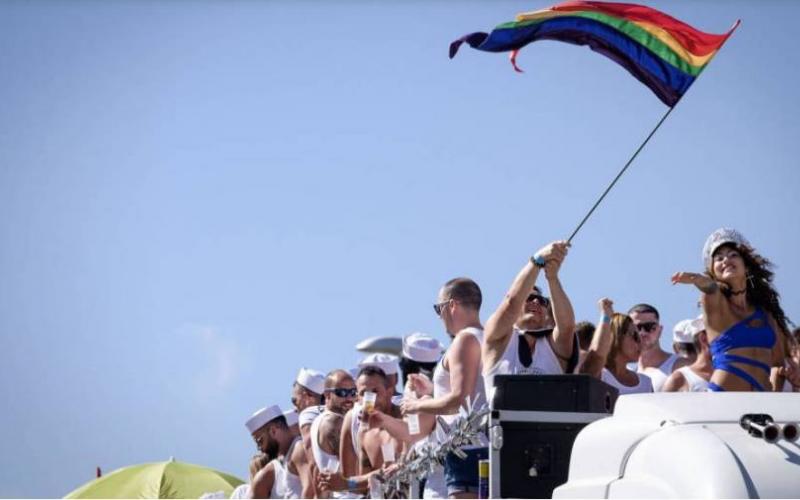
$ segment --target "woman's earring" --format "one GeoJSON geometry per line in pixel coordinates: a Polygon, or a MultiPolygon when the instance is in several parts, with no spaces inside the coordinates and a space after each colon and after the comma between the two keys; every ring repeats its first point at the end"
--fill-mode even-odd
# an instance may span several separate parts
{"type": "Polygon", "coordinates": [[[747,279],[750,285],[750,288],[755,288],[755,284],[754,283],[752,274],[748,274],[747,277],[747,279]]]}

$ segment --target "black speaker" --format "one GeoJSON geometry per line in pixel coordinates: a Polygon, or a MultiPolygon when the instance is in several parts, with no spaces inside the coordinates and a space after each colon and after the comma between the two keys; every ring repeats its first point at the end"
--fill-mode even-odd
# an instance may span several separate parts
{"type": "Polygon", "coordinates": [[[492,497],[539,498],[550,498],[554,489],[567,481],[572,446],[577,435],[589,422],[611,415],[619,393],[616,389],[589,375],[497,375],[495,379],[495,390],[492,403],[490,484],[492,497]]]}

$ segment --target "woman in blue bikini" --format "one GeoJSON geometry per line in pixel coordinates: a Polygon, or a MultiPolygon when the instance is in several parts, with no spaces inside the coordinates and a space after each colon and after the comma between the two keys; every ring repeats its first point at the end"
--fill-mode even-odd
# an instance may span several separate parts
{"type": "Polygon", "coordinates": [[[679,272],[672,276],[673,284],[693,284],[703,293],[701,298],[712,355],[713,373],[708,387],[713,391],[758,391],[781,390],[783,383],[784,354],[788,336],[787,319],[780,305],[779,296],[772,284],[773,274],[770,262],[755,252],[746,239],[736,230],[723,228],[715,231],[709,236],[704,246],[703,253],[706,274],[679,272]]]}

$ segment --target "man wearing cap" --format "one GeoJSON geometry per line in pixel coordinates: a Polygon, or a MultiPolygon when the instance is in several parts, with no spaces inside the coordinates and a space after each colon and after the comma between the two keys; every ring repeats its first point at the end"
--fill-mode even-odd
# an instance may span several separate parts
{"type": "Polygon", "coordinates": [[[408,381],[408,376],[412,374],[421,374],[431,379],[437,362],[441,357],[444,347],[438,340],[427,334],[419,332],[415,332],[404,337],[402,347],[402,356],[400,359],[400,368],[402,372],[402,381],[404,388],[408,381]]]}
{"type": "Polygon", "coordinates": [[[641,351],[637,371],[650,377],[655,392],[661,391],[666,379],[676,369],[676,362],[680,359],[678,355],[664,351],[660,345],[660,339],[663,327],[660,323],[660,316],[658,310],[650,304],[641,303],[632,307],[628,312],[641,338],[641,351]]]}
{"type": "MultiPolygon", "coordinates": [[[[360,416],[363,405],[357,400],[352,409],[347,412],[344,418],[340,440],[340,448],[339,452],[343,473],[349,476],[354,475],[358,469],[357,453],[359,448],[358,439],[361,422],[360,416]]],[[[359,369],[355,376],[356,382],[358,382],[358,375],[367,367],[379,368],[384,375],[383,380],[386,385],[386,389],[395,404],[399,405],[401,395],[395,394],[399,368],[399,362],[396,356],[380,353],[367,355],[359,364],[359,369]]]]}
{"type": "Polygon", "coordinates": [[[686,319],[678,322],[673,329],[672,345],[674,353],[680,357],[675,363],[673,369],[673,373],[682,367],[691,365],[697,358],[698,352],[695,346],[694,337],[695,333],[692,325],[693,319],[686,319]]]}
{"type": "Polygon", "coordinates": [[[367,365],[361,369],[356,379],[356,386],[362,405],[367,394],[372,393],[375,399],[373,409],[369,412],[363,409],[356,413],[352,410],[348,413],[343,424],[340,446],[340,453],[342,468],[340,473],[321,473],[320,479],[324,486],[320,489],[329,489],[335,491],[352,491],[367,492],[370,474],[378,470],[387,462],[395,462],[402,449],[402,444],[391,436],[378,422],[391,418],[401,422],[400,408],[392,403],[392,394],[388,378],[381,368],[373,365],[367,365]],[[360,421],[357,428],[348,433],[348,426],[352,424],[348,417],[360,421]],[[371,417],[378,414],[382,417],[380,421],[373,421],[371,417]]]}
{"type": "Polygon", "coordinates": [[[322,395],[324,391],[324,387],[325,379],[323,374],[315,370],[305,368],[301,368],[292,387],[292,392],[291,401],[298,413],[309,407],[322,404],[322,395]]]}
{"type": "Polygon", "coordinates": [[[540,249],[520,271],[499,307],[488,321],[482,351],[485,384],[491,398],[494,391],[494,377],[499,374],[560,374],[572,371],[577,363],[579,353],[574,335],[575,321],[573,309],[557,275],[568,250],[569,243],[557,240],[540,249]],[[544,296],[535,284],[541,269],[544,269],[552,300],[544,296]]]}
{"type": "Polygon", "coordinates": [[[301,438],[292,435],[282,411],[276,404],[257,411],[246,421],[245,425],[250,432],[259,450],[266,454],[271,461],[254,476],[251,489],[253,498],[300,498],[304,495],[303,485],[297,465],[292,459],[298,455],[304,456],[301,446],[297,446],[301,438]]]}
{"type": "Polygon", "coordinates": [[[682,341],[691,340],[697,353],[694,362],[689,365],[678,368],[668,377],[663,386],[662,391],[667,392],[707,392],[708,384],[714,369],[712,363],[711,353],[702,316],[692,320],[682,320],[676,327],[676,332],[680,326],[682,331],[679,337],[682,341]]]}

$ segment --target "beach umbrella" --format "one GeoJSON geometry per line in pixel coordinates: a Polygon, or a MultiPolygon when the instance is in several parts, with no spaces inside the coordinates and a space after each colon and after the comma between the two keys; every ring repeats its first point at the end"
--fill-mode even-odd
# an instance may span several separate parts
{"type": "Polygon", "coordinates": [[[223,491],[226,498],[230,496],[234,488],[244,482],[234,476],[207,467],[176,461],[172,457],[169,461],[134,465],[122,468],[87,483],[68,494],[66,498],[198,498],[205,493],[223,491]]]}

